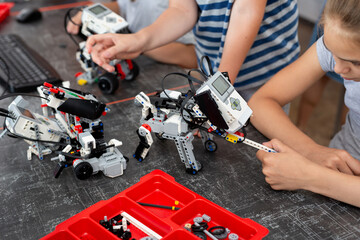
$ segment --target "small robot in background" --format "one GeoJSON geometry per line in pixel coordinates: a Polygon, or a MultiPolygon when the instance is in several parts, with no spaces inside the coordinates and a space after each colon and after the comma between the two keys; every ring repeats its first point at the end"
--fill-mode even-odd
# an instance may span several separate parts
{"type": "MultiPolygon", "coordinates": [[[[113,60],[110,64],[116,68],[114,73],[107,72],[93,62],[90,55],[85,48],[85,41],[79,44],[79,49],[76,54],[76,58],[85,72],[75,74],[79,85],[91,84],[97,82],[101,91],[107,94],[113,93],[119,87],[119,80],[123,80],[132,81],[139,75],[139,67],[135,62],[129,59],[123,60],[113,60]]],[[[94,34],[115,33],[123,33],[127,31],[128,23],[120,16],[110,10],[103,5],[98,3],[83,9],[82,18],[82,23],[81,32],[84,36],[88,37],[94,34]]]]}
{"type": "Polygon", "coordinates": [[[5,119],[5,129],[1,136],[6,132],[10,136],[22,138],[30,145],[27,152],[28,160],[31,160],[33,154],[37,156],[42,160],[44,156],[58,150],[58,156],[51,160],[58,160],[57,168],[54,173],[56,179],[59,176],[63,169],[72,165],[77,178],[83,180],[100,171],[106,176],[112,178],[122,175],[128,160],[117,148],[123,144],[119,140],[113,139],[106,143],[104,139],[103,123],[101,122],[100,117],[106,114],[109,110],[106,105],[98,101],[94,95],[62,87],[56,87],[45,82],[44,86],[39,87],[38,91],[42,99],[42,105],[43,115],[31,112],[28,108],[29,103],[22,96],[18,96],[8,107],[8,115],[5,119]]]}
{"type": "Polygon", "coordinates": [[[157,137],[161,139],[172,139],[175,143],[181,160],[185,165],[186,171],[190,173],[195,174],[202,169],[201,163],[196,160],[194,155],[192,142],[194,138],[192,130],[196,129],[200,130],[201,138],[206,150],[210,152],[216,151],[217,146],[213,138],[215,134],[233,143],[242,142],[256,148],[267,151],[274,152],[272,149],[245,138],[245,134],[239,131],[246,125],[252,113],[252,111],[244,100],[234,88],[226,76],[220,72],[216,72],[215,74],[209,77],[203,82],[197,81],[201,86],[195,91],[194,85],[186,94],[176,91],[164,90],[151,99],[142,92],[135,97],[136,103],[140,103],[143,107],[141,121],[141,126],[137,131],[140,142],[133,157],[140,161],[145,159],[153,142],[151,132],[154,132],[157,137]]]}

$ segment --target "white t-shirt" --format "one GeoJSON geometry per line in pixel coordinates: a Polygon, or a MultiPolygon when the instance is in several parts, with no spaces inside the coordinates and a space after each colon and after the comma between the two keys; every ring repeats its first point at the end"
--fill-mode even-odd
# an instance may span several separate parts
{"type": "MultiPolygon", "coordinates": [[[[168,0],[117,0],[120,10],[120,15],[125,18],[129,25],[129,30],[134,33],[148,26],[154,22],[162,13],[164,11],[168,8],[168,0]]],[[[195,40],[192,31],[179,38],[177,41],[186,44],[195,44],[195,40]]]]}
{"type": "MultiPolygon", "coordinates": [[[[360,82],[349,80],[344,80],[344,85],[346,89],[344,99],[345,104],[349,109],[346,122],[339,133],[333,138],[330,144],[330,147],[345,149],[354,157],[360,160],[360,149],[359,151],[360,140],[360,82]]],[[[333,72],[335,65],[335,60],[332,54],[325,46],[323,37],[319,38],[316,44],[317,53],[319,62],[322,68],[326,72],[333,72]]],[[[338,106],[334,106],[335,109],[338,106]]]]}

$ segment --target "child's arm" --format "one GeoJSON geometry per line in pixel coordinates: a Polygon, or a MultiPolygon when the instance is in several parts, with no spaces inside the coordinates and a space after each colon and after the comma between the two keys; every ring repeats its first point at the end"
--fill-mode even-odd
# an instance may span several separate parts
{"type": "MultiPolygon", "coordinates": [[[[69,21],[67,25],[67,32],[74,35],[78,34],[79,30],[79,26],[81,23],[81,21],[82,11],[78,11],[71,19],[73,21],[69,21]]],[[[110,2],[108,3],[101,3],[105,6],[116,13],[120,13],[120,10],[117,2],[110,2]]],[[[92,4],[88,5],[89,6],[92,4]]]]}
{"type": "Polygon", "coordinates": [[[178,38],[188,32],[196,23],[198,15],[198,9],[195,0],[181,0],[183,1],[170,0],[169,8],[163,12],[160,16],[154,23],[134,34],[104,34],[91,36],[87,41],[86,47],[91,54],[93,61],[108,71],[114,71],[113,67],[109,65],[110,60],[115,59],[133,58],[144,52],[161,46],[176,40],[178,38]]]}
{"type": "Polygon", "coordinates": [[[234,84],[235,80],[246,57],[248,52],[253,44],[258,32],[265,12],[266,0],[242,0],[240,1],[235,1],[231,11],[231,14],[223,52],[219,68],[219,71],[228,72],[232,84],[234,84]]]}
{"type": "Polygon", "coordinates": [[[264,144],[274,149],[279,153],[268,153],[264,151],[258,151],[257,154],[258,159],[262,162],[263,171],[266,180],[274,190],[291,190],[302,189],[311,191],[317,193],[360,207],[360,177],[348,175],[319,165],[307,159],[281,142],[275,139],[270,142],[264,144]]]}
{"type": "Polygon", "coordinates": [[[281,107],[290,102],[302,93],[323,76],[324,72],[321,67],[317,57],[316,48],[316,43],[311,48],[296,61],[292,64],[282,70],[277,74],[267,83],[253,95],[249,102],[249,106],[253,111],[253,115],[250,120],[258,130],[271,139],[276,137],[307,158],[324,166],[346,173],[360,175],[360,162],[352,157],[345,150],[334,149],[328,148],[317,144],[294,125],[281,107]]]}

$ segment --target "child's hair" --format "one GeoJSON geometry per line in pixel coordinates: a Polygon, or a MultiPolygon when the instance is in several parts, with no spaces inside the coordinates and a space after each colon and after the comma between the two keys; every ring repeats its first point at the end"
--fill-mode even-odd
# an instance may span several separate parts
{"type": "Polygon", "coordinates": [[[324,25],[330,19],[339,20],[340,27],[345,30],[345,35],[359,42],[360,42],[360,35],[359,31],[360,27],[360,0],[327,0],[322,17],[321,21],[321,25],[324,25]]]}

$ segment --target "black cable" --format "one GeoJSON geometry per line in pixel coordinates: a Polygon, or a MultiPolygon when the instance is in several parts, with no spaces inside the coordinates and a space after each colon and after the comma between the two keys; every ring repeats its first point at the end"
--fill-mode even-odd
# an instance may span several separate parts
{"type": "MultiPolygon", "coordinates": [[[[162,80],[162,89],[164,93],[170,101],[171,101],[179,108],[181,116],[186,123],[193,129],[198,128],[204,131],[207,131],[207,129],[201,125],[208,119],[203,120],[200,125],[196,123],[198,123],[192,115],[188,108],[187,110],[185,107],[187,103],[196,93],[196,91],[193,83],[198,83],[196,84],[202,85],[203,83],[208,77],[205,73],[197,69],[192,69],[188,71],[188,74],[176,72],[167,74],[162,80]],[[169,77],[171,75],[177,75],[185,78],[188,79],[190,90],[186,93],[186,97],[181,103],[181,104],[170,97],[165,90],[165,85],[164,87],[165,79],[169,77]],[[202,81],[192,76],[191,75],[191,71],[192,72],[195,71],[201,74],[201,75],[204,79],[204,81],[202,81]],[[186,111],[191,119],[191,121],[188,121],[184,115],[184,111],[186,111]]],[[[211,64],[208,60],[209,68],[211,68],[211,64]]]]}
{"type": "Polygon", "coordinates": [[[193,82],[200,84],[201,84],[204,82],[190,75],[191,71],[189,71],[189,74],[188,74],[177,72],[170,73],[164,76],[162,80],[162,89],[164,93],[170,101],[172,101],[180,110],[181,115],[185,122],[189,123],[187,124],[193,124],[189,121],[187,121],[183,114],[184,110],[188,112],[189,115],[192,119],[193,120],[192,116],[188,109],[184,109],[185,106],[188,100],[196,94],[195,87],[194,88],[193,82]],[[188,79],[189,85],[191,89],[191,91],[188,91],[187,96],[183,101],[181,104],[173,99],[171,98],[170,97],[165,90],[165,85],[164,87],[165,79],[172,75],[177,75],[185,78],[188,79]]]}
{"type": "Polygon", "coordinates": [[[225,227],[221,226],[213,226],[215,227],[211,227],[208,231],[212,234],[215,235],[219,235],[225,233],[226,230],[225,227]]]}
{"type": "Polygon", "coordinates": [[[188,75],[191,75],[192,72],[198,72],[200,75],[201,73],[201,75],[204,79],[205,82],[208,77],[205,73],[198,69],[191,69],[188,71],[188,75]]]}
{"type": "Polygon", "coordinates": [[[193,86],[192,82],[196,82],[197,83],[202,84],[203,82],[197,79],[196,78],[184,73],[177,72],[173,72],[168,74],[163,77],[161,85],[164,93],[168,98],[170,100],[174,103],[176,104],[176,106],[180,107],[178,103],[171,98],[170,97],[165,90],[164,84],[166,79],[170,76],[172,75],[176,75],[184,77],[188,79],[189,83],[191,88],[193,88],[193,86]]]}
{"type": "Polygon", "coordinates": [[[67,34],[75,44],[78,48],[79,44],[80,43],[76,41],[73,35],[68,32],[67,29],[67,25],[68,21],[67,20],[71,21],[73,24],[80,27],[81,25],[74,22],[72,19],[71,14],[70,16],[71,11],[76,10],[82,11],[82,8],[70,8],[66,13],[64,19],[64,27],[65,31],[67,34]]]}
{"type": "Polygon", "coordinates": [[[208,226],[207,222],[202,222],[198,223],[199,225],[200,226],[196,226],[195,224],[192,224],[191,229],[193,232],[202,232],[208,228],[208,226]]]}
{"type": "Polygon", "coordinates": [[[0,112],[8,114],[9,112],[7,109],[1,108],[0,107],[0,112]]]}
{"type": "Polygon", "coordinates": [[[200,62],[200,68],[202,72],[206,75],[206,72],[203,67],[205,66],[203,64],[204,58],[207,62],[210,73],[210,76],[214,75],[214,74],[211,63],[210,58],[207,56],[202,56],[200,62]]]}
{"type": "Polygon", "coordinates": [[[0,116],[4,117],[8,117],[14,119],[15,119],[15,118],[7,114],[0,112],[0,116]]]}

